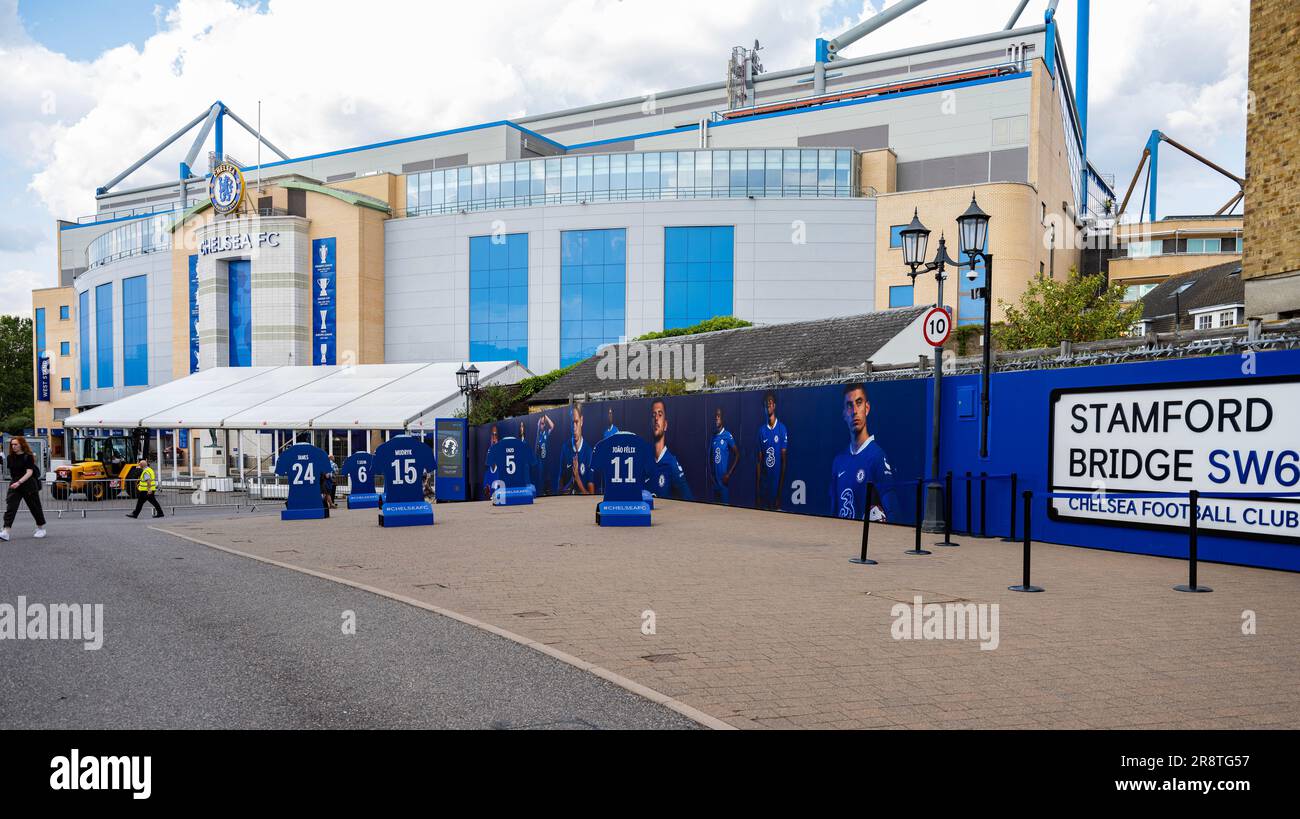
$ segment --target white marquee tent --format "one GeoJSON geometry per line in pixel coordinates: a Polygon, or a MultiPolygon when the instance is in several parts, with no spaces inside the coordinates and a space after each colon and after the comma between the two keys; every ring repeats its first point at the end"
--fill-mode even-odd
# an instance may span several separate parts
{"type": "MultiPolygon", "coordinates": [[[[343,429],[392,430],[432,426],[433,417],[448,417],[464,406],[456,378],[460,362],[336,366],[214,367],[72,416],[63,421],[65,428],[96,429],[112,428],[252,430],[265,429],[320,430],[343,429]]],[[[477,362],[481,385],[514,383],[532,374],[517,362],[477,362]]]]}

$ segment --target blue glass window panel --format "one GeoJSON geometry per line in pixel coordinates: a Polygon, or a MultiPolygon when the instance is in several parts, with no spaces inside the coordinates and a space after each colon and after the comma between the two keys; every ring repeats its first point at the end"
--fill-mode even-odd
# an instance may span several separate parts
{"type": "MultiPolygon", "coordinates": [[[[665,268],[665,328],[689,326],[719,315],[730,315],[733,304],[732,296],[734,273],[734,228],[729,226],[666,227],[665,238],[666,257],[665,268]],[[687,261],[671,261],[668,256],[669,249],[687,261]]],[[[743,159],[747,157],[746,152],[732,152],[743,159]]]]}
{"type": "Polygon", "coordinates": [[[91,384],[91,372],[90,291],[86,290],[78,294],[79,312],[79,358],[80,384],[83,389],[89,389],[91,384]]]}
{"type": "Polygon", "coordinates": [[[902,244],[901,235],[901,231],[905,229],[908,225],[894,225],[890,227],[890,242],[889,246],[892,248],[901,248],[902,244]]]}
{"type": "Polygon", "coordinates": [[[62,341],[60,344],[60,356],[70,356],[70,342],[66,341],[62,341]]]}
{"type": "Polygon", "coordinates": [[[228,279],[229,283],[228,304],[228,319],[229,335],[228,346],[229,366],[251,366],[251,342],[252,336],[251,313],[251,263],[246,260],[228,262],[228,279]]]}
{"type": "Polygon", "coordinates": [[[680,261],[686,261],[686,249],[689,245],[689,236],[688,231],[670,228],[664,231],[663,254],[663,260],[674,264],[680,261]]]}
{"type": "Polygon", "coordinates": [[[470,238],[470,267],[471,271],[478,269],[486,269],[488,265],[488,253],[490,246],[490,237],[483,236],[470,238]]]}
{"type": "Polygon", "coordinates": [[[616,263],[623,264],[625,260],[625,253],[626,235],[623,229],[603,231],[605,239],[604,262],[608,264],[616,263]]]}
{"type": "Polygon", "coordinates": [[[723,284],[713,284],[709,290],[709,311],[710,317],[730,315],[732,310],[732,303],[730,282],[723,284]]]}
{"type": "Polygon", "coordinates": [[[687,314],[687,292],[685,287],[673,287],[666,290],[665,316],[675,319],[683,319],[687,314]]]}
{"type": "Polygon", "coordinates": [[[122,284],[123,319],[123,341],[124,363],[123,382],[124,386],[140,386],[148,384],[147,287],[147,276],[140,275],[123,279],[122,284]]]}
{"type": "Polygon", "coordinates": [[[62,377],[60,384],[61,391],[66,392],[71,391],[71,379],[67,377],[62,377]]]}
{"type": "Polygon", "coordinates": [[[67,305],[62,305],[59,309],[59,316],[60,320],[70,320],[70,307],[67,305]]]}
{"type": "Polygon", "coordinates": [[[913,286],[909,285],[889,287],[889,308],[904,307],[909,307],[913,305],[913,286]]]}
{"type": "Polygon", "coordinates": [[[709,260],[715,263],[724,262],[730,265],[733,259],[733,229],[728,226],[713,229],[710,233],[710,243],[709,260]]]}
{"type": "Polygon", "coordinates": [[[707,316],[709,308],[709,287],[707,281],[689,281],[687,287],[687,308],[689,316],[707,316]]]}
{"type": "Polygon", "coordinates": [[[604,263],[606,242],[603,236],[604,231],[584,231],[582,247],[583,257],[583,263],[587,265],[598,265],[604,263]]]}
{"type": "Polygon", "coordinates": [[[565,266],[581,263],[582,251],[581,245],[582,241],[580,231],[564,231],[561,235],[561,265],[565,266]]]}
{"type": "Polygon", "coordinates": [[[528,247],[526,234],[512,234],[507,237],[508,263],[511,268],[521,268],[526,270],[528,265],[528,247]]]}
{"type": "Polygon", "coordinates": [[[582,315],[583,319],[592,318],[599,318],[603,313],[604,307],[603,296],[604,288],[601,282],[584,283],[582,290],[582,315]]]}
{"type": "MultiPolygon", "coordinates": [[[[602,344],[616,341],[622,336],[624,327],[626,231],[622,229],[563,231],[561,237],[561,365],[565,366],[591,354],[602,344]]],[[[580,173],[583,164],[579,159],[580,173]]]]}
{"type": "Polygon", "coordinates": [[[604,311],[607,318],[623,318],[625,309],[625,284],[621,281],[606,281],[603,286],[603,299],[604,311]]]}
{"type": "Polygon", "coordinates": [[[35,326],[35,341],[36,347],[35,352],[38,357],[46,348],[46,322],[45,318],[46,314],[45,308],[36,308],[34,322],[35,326]]]}
{"type": "Polygon", "coordinates": [[[527,322],[527,302],[526,289],[522,288],[510,288],[509,293],[509,313],[508,320],[512,322],[527,322]]]}
{"type": "MultiPolygon", "coordinates": [[[[528,272],[527,267],[528,243],[526,234],[509,234],[504,236],[471,237],[471,256],[470,327],[471,357],[481,360],[517,360],[527,363],[528,272]]],[[[522,170],[527,184],[528,165],[522,170]]]]}
{"type": "Polygon", "coordinates": [[[112,304],[112,283],[106,283],[95,287],[96,333],[96,387],[103,388],[113,386],[113,327],[112,304]]]}

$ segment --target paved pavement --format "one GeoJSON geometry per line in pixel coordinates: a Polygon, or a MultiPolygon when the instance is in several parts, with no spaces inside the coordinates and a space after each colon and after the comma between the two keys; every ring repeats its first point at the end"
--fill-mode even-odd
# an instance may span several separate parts
{"type": "MultiPolygon", "coordinates": [[[[0,543],[0,604],[16,605],[19,594],[32,603],[103,603],[105,640],[102,649],[87,652],[79,642],[0,639],[0,728],[690,728],[698,724],[584,671],[480,629],[374,594],[214,550],[148,528],[148,522],[107,515],[51,521],[46,540],[35,540],[21,517],[11,543],[0,543]],[[342,634],[344,611],[356,613],[356,635],[342,634]]],[[[227,524],[208,512],[155,521],[202,531],[219,524],[246,527],[255,532],[289,528],[273,516],[245,514],[227,524]]]]}
{"type": "Polygon", "coordinates": [[[847,562],[857,547],[861,524],[659,500],[651,529],[600,529],[593,524],[594,500],[549,497],[530,507],[494,508],[482,503],[439,505],[436,526],[382,530],[371,512],[342,512],[327,521],[289,523],[244,519],[167,522],[169,528],[202,540],[408,596],[496,625],[629,678],[739,727],[1292,727],[1300,725],[1300,574],[1202,564],[1201,582],[1216,588],[1211,595],[1178,594],[1170,586],[1186,579],[1184,562],[1040,543],[1034,547],[1034,580],[1047,588],[1044,594],[1017,594],[1006,589],[1020,578],[1020,546],[958,537],[961,547],[912,558],[910,529],[874,526],[871,549],[881,565],[865,568],[847,562]],[[925,602],[965,601],[999,605],[999,643],[995,650],[981,650],[975,640],[894,640],[894,606],[919,594],[925,602]],[[641,633],[645,611],[655,612],[655,635],[641,633]],[[1254,611],[1256,634],[1242,634],[1243,614],[1254,611]]]}

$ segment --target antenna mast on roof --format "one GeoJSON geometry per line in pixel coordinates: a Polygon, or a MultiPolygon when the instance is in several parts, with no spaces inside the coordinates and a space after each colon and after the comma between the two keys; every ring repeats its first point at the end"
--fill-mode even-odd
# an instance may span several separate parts
{"type": "Polygon", "coordinates": [[[726,84],[728,104],[728,109],[733,110],[753,103],[755,78],[764,70],[758,57],[758,51],[762,49],[759,41],[755,39],[753,49],[747,49],[742,46],[733,47],[727,69],[726,84]]]}

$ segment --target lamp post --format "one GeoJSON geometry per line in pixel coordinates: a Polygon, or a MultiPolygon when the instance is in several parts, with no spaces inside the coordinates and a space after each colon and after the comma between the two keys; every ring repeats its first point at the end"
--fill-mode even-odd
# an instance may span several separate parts
{"type": "MultiPolygon", "coordinates": [[[[973,286],[978,276],[978,258],[984,259],[986,276],[985,287],[978,290],[985,297],[984,360],[981,441],[981,457],[987,454],[988,389],[991,345],[989,340],[991,255],[984,253],[987,236],[988,215],[978,208],[973,194],[971,206],[958,218],[961,255],[965,255],[969,261],[964,263],[949,257],[942,233],[933,261],[924,262],[930,231],[919,221],[919,211],[914,209],[913,221],[900,232],[904,259],[914,286],[920,271],[934,272],[937,286],[937,306],[943,307],[943,284],[947,277],[946,268],[950,265],[959,270],[968,266],[967,278],[973,286]]],[[[948,511],[943,508],[944,488],[939,482],[940,460],[942,380],[943,371],[941,351],[936,350],[934,366],[934,389],[932,423],[931,479],[927,486],[925,517],[922,528],[931,532],[943,531],[945,517],[948,511]]]]}
{"type": "Polygon", "coordinates": [[[981,413],[980,458],[988,458],[988,427],[990,411],[990,384],[992,341],[991,332],[991,320],[993,255],[986,252],[989,215],[980,209],[973,192],[970,206],[958,219],[961,252],[968,257],[967,279],[972,286],[972,298],[982,298],[984,303],[982,339],[981,413]],[[977,266],[979,259],[984,263],[984,283],[982,287],[974,287],[978,274],[977,266]]]}
{"type": "Polygon", "coordinates": [[[456,373],[457,381],[459,390],[466,401],[466,419],[470,417],[471,403],[474,392],[478,389],[479,371],[475,364],[471,364],[467,369],[463,363],[456,373]]]}

